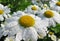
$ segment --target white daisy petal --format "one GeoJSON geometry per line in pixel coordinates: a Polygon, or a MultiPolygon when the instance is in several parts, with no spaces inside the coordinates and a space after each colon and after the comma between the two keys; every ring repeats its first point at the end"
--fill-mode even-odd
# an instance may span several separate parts
{"type": "Polygon", "coordinates": [[[4,19],[2,15],[0,15],[0,21],[3,21],[4,19]]]}
{"type": "Polygon", "coordinates": [[[0,39],[3,35],[2,36],[3,31],[1,27],[0,26],[0,39]]]}
{"type": "Polygon", "coordinates": [[[7,14],[10,19],[11,15],[9,14],[7,14]]]}
{"type": "Polygon", "coordinates": [[[22,39],[22,32],[18,32],[20,33],[17,33],[16,37],[16,41],[21,41],[22,39]]]}
{"type": "Polygon", "coordinates": [[[30,27],[31,28],[27,28],[24,33],[26,34],[23,34],[23,39],[27,40],[36,41],[37,41],[37,37],[38,39],[37,35],[38,37],[37,33],[34,28],[30,27]]]}
{"type": "Polygon", "coordinates": [[[60,14],[56,12],[54,12],[55,14],[54,20],[58,23],[60,24],[60,14]]]}
{"type": "Polygon", "coordinates": [[[18,17],[14,17],[6,19],[6,22],[9,23],[13,21],[17,21],[18,19],[18,17]]]}
{"type": "Polygon", "coordinates": [[[10,8],[7,7],[9,6],[5,6],[4,8],[4,12],[8,14],[9,12],[10,14],[10,8]]]}
{"type": "Polygon", "coordinates": [[[8,17],[5,13],[3,16],[7,19],[8,17]]]}
{"type": "Polygon", "coordinates": [[[3,9],[4,6],[1,4],[0,5],[0,9],[3,9]]]}
{"type": "Polygon", "coordinates": [[[21,11],[16,11],[18,12],[13,12],[15,13],[11,16],[20,16],[25,13],[21,11]]]}

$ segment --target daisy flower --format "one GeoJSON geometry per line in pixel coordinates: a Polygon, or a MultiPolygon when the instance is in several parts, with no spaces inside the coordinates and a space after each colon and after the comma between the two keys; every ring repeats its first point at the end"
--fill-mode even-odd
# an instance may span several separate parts
{"type": "Polygon", "coordinates": [[[24,11],[25,13],[29,13],[36,14],[36,12],[40,11],[41,9],[39,6],[35,5],[31,5],[27,7],[24,11]]]}
{"type": "Polygon", "coordinates": [[[10,13],[9,15],[10,11],[10,10],[11,9],[6,6],[2,6],[4,5],[0,4],[0,21],[3,21],[6,17],[6,20],[9,16],[10,18],[10,13]]]}
{"type": "Polygon", "coordinates": [[[20,13],[16,13],[12,15],[13,17],[6,20],[7,24],[6,23],[5,29],[3,35],[7,36],[5,35],[11,36],[16,35],[16,41],[21,41],[23,39],[25,41],[31,41],[29,40],[33,41],[37,41],[39,35],[41,37],[39,38],[44,38],[45,37],[47,33],[46,34],[47,30],[47,25],[44,21],[40,20],[42,19],[34,15],[30,14],[25,14],[24,12],[20,11],[18,12],[20,13]],[[14,15],[15,15],[15,16],[14,17],[14,15]]]}
{"type": "Polygon", "coordinates": [[[57,22],[59,25],[60,23],[60,14],[57,12],[52,10],[46,9],[48,10],[42,9],[44,10],[40,10],[42,11],[38,13],[40,14],[39,17],[41,17],[42,20],[47,20],[50,28],[50,26],[51,26],[55,27],[57,22]]]}
{"type": "Polygon", "coordinates": [[[52,0],[48,3],[50,3],[50,8],[56,11],[60,12],[60,2],[57,0],[52,0]]]}

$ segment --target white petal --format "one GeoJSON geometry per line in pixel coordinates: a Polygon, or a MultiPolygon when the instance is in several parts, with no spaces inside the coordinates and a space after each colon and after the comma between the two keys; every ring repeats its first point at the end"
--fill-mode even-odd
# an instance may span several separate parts
{"type": "Polygon", "coordinates": [[[17,33],[16,37],[16,41],[21,41],[22,39],[22,32],[18,32],[20,33],[17,33]]]}
{"type": "Polygon", "coordinates": [[[3,9],[4,7],[1,3],[0,5],[0,9],[3,9]]]}
{"type": "Polygon", "coordinates": [[[14,17],[6,19],[7,24],[8,23],[16,21],[18,21],[19,18],[17,17],[14,17]]]}
{"type": "Polygon", "coordinates": [[[26,40],[37,41],[37,37],[38,39],[37,35],[38,37],[37,33],[33,27],[32,27],[25,29],[25,30],[23,34],[23,39],[26,40]]]}
{"type": "Polygon", "coordinates": [[[56,36],[54,35],[52,35],[51,38],[53,41],[56,41],[56,36]]]}
{"type": "Polygon", "coordinates": [[[3,16],[7,19],[9,17],[5,14],[5,12],[3,16]]]}
{"type": "Polygon", "coordinates": [[[0,15],[0,21],[3,21],[4,19],[2,15],[0,15]]]}
{"type": "Polygon", "coordinates": [[[56,23],[54,19],[52,17],[49,21],[49,26],[51,26],[55,27],[56,25],[56,23]]]}
{"type": "Polygon", "coordinates": [[[9,14],[6,15],[10,18],[12,16],[9,14]]]}
{"type": "Polygon", "coordinates": [[[19,17],[25,13],[21,11],[16,11],[18,12],[13,12],[15,13],[11,16],[15,16],[19,17]]]}
{"type": "Polygon", "coordinates": [[[40,36],[40,38],[44,38],[45,37],[47,32],[46,33],[47,29],[46,27],[43,27],[38,24],[35,26],[35,28],[37,32],[40,36]]]}
{"type": "Polygon", "coordinates": [[[5,27],[8,28],[10,28],[17,25],[18,23],[15,21],[8,24],[8,22],[5,27]],[[12,24],[13,24],[13,25],[12,26],[12,24]]]}
{"type": "Polygon", "coordinates": [[[0,38],[4,35],[2,34],[3,32],[0,26],[0,38]]]}
{"type": "Polygon", "coordinates": [[[7,30],[3,32],[4,37],[5,36],[8,35],[9,31],[7,30]]]}
{"type": "Polygon", "coordinates": [[[53,16],[54,20],[55,21],[60,24],[60,14],[56,12],[54,12],[55,14],[54,18],[53,16]]]}
{"type": "Polygon", "coordinates": [[[4,9],[4,13],[8,14],[9,12],[10,14],[10,8],[7,7],[9,6],[5,6],[4,9]]]}

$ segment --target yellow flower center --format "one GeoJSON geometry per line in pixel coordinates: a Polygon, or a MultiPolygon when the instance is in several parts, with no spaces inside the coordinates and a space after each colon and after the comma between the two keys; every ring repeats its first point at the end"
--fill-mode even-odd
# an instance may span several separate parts
{"type": "Polygon", "coordinates": [[[4,11],[2,10],[0,10],[0,15],[3,14],[4,11]]]}
{"type": "Polygon", "coordinates": [[[51,35],[55,34],[53,32],[49,32],[50,36],[51,35]]]}
{"type": "Polygon", "coordinates": [[[37,10],[37,7],[36,6],[32,6],[32,8],[31,9],[35,11],[37,10]]]}
{"type": "Polygon", "coordinates": [[[60,2],[57,2],[56,5],[59,6],[60,6],[60,2]]]}
{"type": "Polygon", "coordinates": [[[44,16],[48,18],[50,18],[54,16],[54,14],[51,10],[47,10],[46,12],[45,10],[44,16]]]}
{"type": "Polygon", "coordinates": [[[20,16],[19,23],[20,25],[26,27],[30,27],[34,25],[35,23],[35,21],[31,16],[25,15],[21,17],[20,16]]]}

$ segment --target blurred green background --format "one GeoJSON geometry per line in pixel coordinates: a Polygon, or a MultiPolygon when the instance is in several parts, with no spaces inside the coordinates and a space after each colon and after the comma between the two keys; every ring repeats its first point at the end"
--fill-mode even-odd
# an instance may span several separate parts
{"type": "Polygon", "coordinates": [[[11,8],[11,11],[14,12],[20,10],[24,10],[27,6],[32,4],[31,1],[32,0],[0,0],[0,3],[4,5],[6,5],[11,8]]]}

